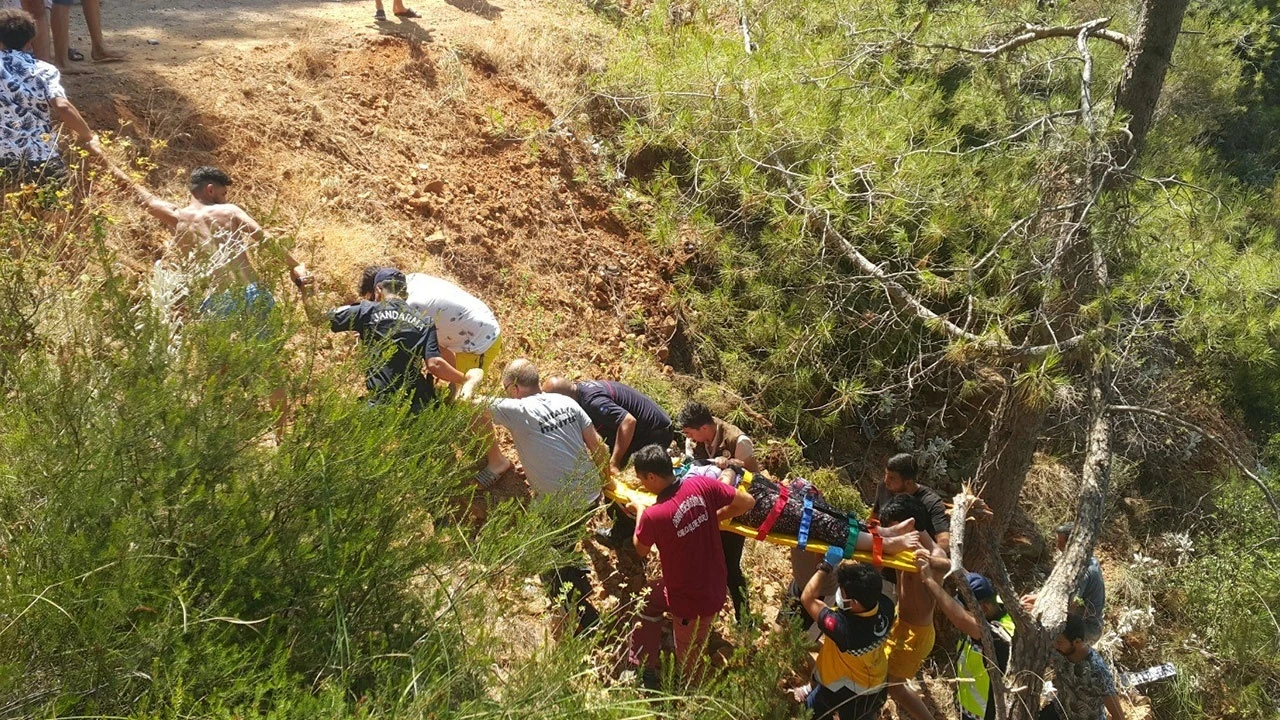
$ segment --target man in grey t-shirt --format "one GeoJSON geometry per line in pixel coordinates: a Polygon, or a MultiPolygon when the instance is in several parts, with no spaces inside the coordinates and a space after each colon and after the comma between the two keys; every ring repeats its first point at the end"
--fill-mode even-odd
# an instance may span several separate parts
{"type": "MultiPolygon", "coordinates": [[[[1105,607],[1105,585],[1099,561],[1091,555],[1077,580],[1073,590],[1071,613],[1080,616],[1084,624],[1084,641],[1091,645],[1101,638],[1105,607]]],[[[1056,528],[1056,546],[1059,552],[1064,551],[1070,536],[1074,529],[1074,523],[1069,522],[1056,528]]],[[[1034,608],[1037,594],[1026,594],[1021,599],[1022,604],[1029,609],[1034,608]]]]}
{"type": "MultiPolygon", "coordinates": [[[[534,494],[559,496],[580,506],[584,514],[601,497],[603,475],[607,477],[607,451],[586,413],[573,399],[559,394],[541,392],[537,368],[527,360],[517,359],[508,364],[501,375],[505,399],[477,397],[473,401],[485,408],[484,423],[491,440],[487,467],[477,475],[477,483],[488,489],[511,464],[502,454],[493,435],[493,425],[499,425],[511,432],[516,450],[534,494]]],[[[574,588],[564,599],[578,607],[578,631],[589,629],[598,619],[598,613],[587,599],[592,592],[585,563],[555,568],[542,575],[543,584],[553,599],[560,597],[566,583],[574,588]]]]}

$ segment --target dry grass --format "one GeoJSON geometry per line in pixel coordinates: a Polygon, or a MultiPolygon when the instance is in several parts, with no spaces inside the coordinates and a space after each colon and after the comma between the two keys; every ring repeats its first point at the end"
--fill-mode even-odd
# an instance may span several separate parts
{"type": "Polygon", "coordinates": [[[1028,503],[1027,508],[1036,524],[1041,530],[1050,531],[1054,527],[1073,518],[1078,504],[1080,478],[1074,469],[1047,455],[1037,453],[1027,474],[1022,493],[1024,498],[1035,498],[1035,503],[1028,503]]]}
{"type": "Polygon", "coordinates": [[[477,64],[514,80],[532,91],[556,117],[576,124],[587,125],[581,107],[588,94],[590,78],[606,69],[615,29],[577,3],[562,2],[555,9],[556,21],[538,25],[500,25],[491,33],[467,39],[460,44],[461,50],[477,64]]]}

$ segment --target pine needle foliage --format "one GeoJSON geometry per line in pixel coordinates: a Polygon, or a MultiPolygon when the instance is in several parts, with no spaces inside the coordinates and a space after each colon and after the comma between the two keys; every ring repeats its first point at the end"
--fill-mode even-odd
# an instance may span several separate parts
{"type": "MultiPolygon", "coordinates": [[[[773,420],[811,440],[868,417],[889,428],[914,392],[956,387],[973,376],[966,369],[979,355],[970,341],[948,338],[889,299],[883,284],[848,259],[847,243],[935,312],[980,338],[1018,345],[1046,330],[1037,309],[1061,289],[1044,271],[1068,214],[1061,206],[1082,178],[1092,131],[1081,121],[1082,57],[1073,38],[1041,40],[990,57],[963,51],[997,47],[1027,23],[1054,27],[1108,17],[1113,31],[1133,32],[1137,5],[1128,1],[1088,5],[776,1],[660,3],[628,25],[621,57],[598,85],[625,117],[617,151],[665,160],[652,177],[635,178],[623,210],[645,219],[657,215],[655,241],[690,253],[675,285],[692,341],[694,366],[769,411],[773,420]]],[[[1113,272],[1111,294],[1097,308],[1126,345],[1117,355],[1138,365],[1155,337],[1174,344],[1192,361],[1274,367],[1273,339],[1277,323],[1274,200],[1233,177],[1211,142],[1234,112],[1244,68],[1232,42],[1264,17],[1252,8],[1193,2],[1166,87],[1160,113],[1129,190],[1102,196],[1089,214],[1113,272]]],[[[1126,55],[1116,44],[1092,39],[1094,135],[1113,137],[1126,120],[1114,113],[1112,98],[1126,55]]],[[[1046,391],[1067,380],[1045,376],[1046,391]]]]}

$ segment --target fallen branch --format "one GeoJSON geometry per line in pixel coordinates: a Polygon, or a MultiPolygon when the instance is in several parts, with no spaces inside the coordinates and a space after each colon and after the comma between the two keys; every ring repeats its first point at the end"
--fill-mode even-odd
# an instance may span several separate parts
{"type": "Polygon", "coordinates": [[[1077,37],[1084,33],[1086,37],[1093,37],[1111,42],[1128,51],[1133,47],[1133,40],[1128,35],[1107,29],[1111,18],[1100,18],[1089,22],[1068,26],[1043,26],[1028,24],[1023,25],[1019,34],[996,46],[984,48],[970,48],[945,44],[916,44],[920,47],[951,50],[990,58],[1043,39],[1077,37]]]}
{"type": "Polygon", "coordinates": [[[864,273],[876,279],[895,302],[943,334],[954,339],[971,342],[984,350],[1012,358],[1027,358],[1043,356],[1053,352],[1062,352],[1075,348],[1084,340],[1084,334],[1054,343],[1031,346],[1016,346],[983,337],[964,329],[934,312],[882,269],[861,253],[850,241],[835,230],[827,213],[824,229],[824,237],[834,239],[845,255],[864,273]]]}
{"type": "Polygon", "coordinates": [[[953,508],[951,514],[950,534],[949,538],[950,554],[950,568],[948,572],[948,577],[956,577],[958,582],[964,582],[963,556],[965,539],[966,519],[970,508],[977,498],[973,495],[968,487],[964,487],[953,499],[953,508]]]}
{"type": "MultiPolygon", "coordinates": [[[[973,593],[967,579],[967,572],[963,564],[966,520],[969,509],[977,499],[967,486],[961,492],[954,496],[950,529],[950,558],[951,566],[947,577],[952,577],[964,603],[982,629],[981,645],[984,655],[995,665],[996,656],[990,623],[973,593]]],[[[996,718],[1008,718],[1004,682],[1000,673],[990,673],[992,695],[996,708],[996,718]]]]}
{"type": "Polygon", "coordinates": [[[1200,426],[1162,411],[1140,406],[1110,405],[1108,411],[1150,415],[1200,435],[1217,447],[1263,494],[1277,516],[1277,521],[1280,521],[1280,506],[1271,490],[1262,479],[1253,472],[1239,456],[1230,449],[1222,439],[1200,426]]]}

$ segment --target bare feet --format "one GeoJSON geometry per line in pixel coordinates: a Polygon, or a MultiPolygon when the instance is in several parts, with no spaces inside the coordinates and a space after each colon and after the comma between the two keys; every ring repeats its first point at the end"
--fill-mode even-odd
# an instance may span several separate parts
{"type": "Polygon", "coordinates": [[[94,48],[91,53],[92,60],[96,63],[104,63],[119,62],[127,58],[128,54],[121,51],[115,51],[102,48],[94,48]]]}
{"type": "Polygon", "coordinates": [[[887,539],[901,536],[914,531],[914,518],[913,517],[891,526],[881,526],[879,532],[882,537],[887,539]]]}

